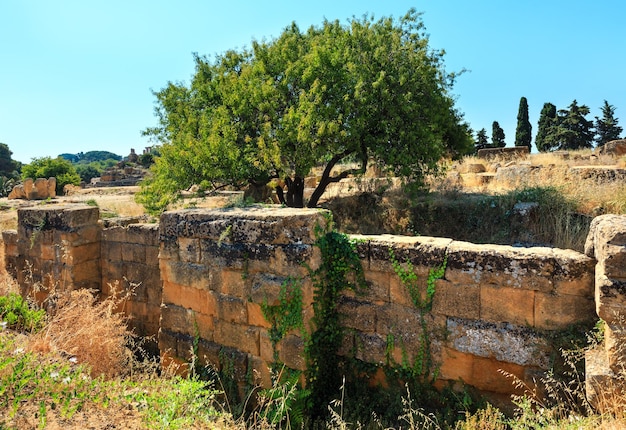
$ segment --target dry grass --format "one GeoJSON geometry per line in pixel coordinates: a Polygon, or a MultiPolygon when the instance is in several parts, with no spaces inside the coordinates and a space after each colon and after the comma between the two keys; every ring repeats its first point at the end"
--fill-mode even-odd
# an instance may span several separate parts
{"type": "Polygon", "coordinates": [[[112,297],[99,302],[89,290],[74,290],[50,295],[48,301],[54,301],[53,306],[49,306],[53,311],[53,315],[49,316],[49,321],[44,330],[32,337],[31,349],[38,352],[48,352],[52,351],[70,357],[75,357],[76,362],[87,365],[93,377],[103,375],[108,378],[119,376],[129,369],[129,365],[132,359],[132,353],[127,346],[130,338],[130,334],[125,322],[123,314],[113,312],[117,306],[116,299],[112,297]]]}

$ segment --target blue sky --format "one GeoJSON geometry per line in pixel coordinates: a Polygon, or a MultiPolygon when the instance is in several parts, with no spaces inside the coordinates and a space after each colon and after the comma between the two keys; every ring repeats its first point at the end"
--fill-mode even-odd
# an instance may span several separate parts
{"type": "Polygon", "coordinates": [[[251,40],[276,38],[293,20],[302,28],[321,24],[324,19],[346,21],[353,16],[401,16],[412,7],[421,12],[433,49],[445,49],[447,71],[469,70],[456,81],[457,105],[474,130],[485,127],[490,137],[492,121],[498,121],[505,131],[507,144],[513,145],[520,96],[527,97],[534,136],[539,113],[545,101],[566,109],[574,99],[591,108],[590,120],[599,115],[604,100],[615,106],[620,123],[626,129],[626,46],[622,28],[626,12],[626,3],[621,0],[549,0],[504,1],[500,0],[393,0],[381,1],[357,0],[277,1],[125,0],[0,0],[0,142],[8,144],[14,159],[27,163],[35,157],[102,149],[126,156],[133,147],[139,154],[149,143],[139,132],[156,124],[152,91],[161,89],[169,81],[188,82],[194,71],[192,52],[209,55],[250,45],[251,40]]]}

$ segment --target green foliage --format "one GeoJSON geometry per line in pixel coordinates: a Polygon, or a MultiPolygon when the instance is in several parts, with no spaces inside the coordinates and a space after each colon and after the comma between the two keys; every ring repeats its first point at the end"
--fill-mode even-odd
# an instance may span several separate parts
{"type": "Polygon", "coordinates": [[[62,158],[53,159],[49,157],[43,157],[39,158],[33,158],[30,164],[22,166],[22,179],[33,178],[31,179],[56,177],[56,190],[57,194],[61,195],[63,191],[64,186],[68,184],[76,185],[80,185],[80,177],[77,172],[75,167],[68,161],[62,158]]]}
{"type": "Polygon", "coordinates": [[[615,118],[615,107],[604,100],[604,103],[601,109],[602,111],[602,118],[595,117],[595,128],[596,136],[595,140],[599,146],[613,140],[619,139],[623,130],[622,126],[618,126],[618,118],[615,118]]]}
{"type": "Polygon", "coordinates": [[[275,361],[278,361],[276,346],[279,341],[291,330],[299,330],[304,334],[304,326],[302,312],[302,286],[299,280],[289,277],[281,286],[278,298],[278,304],[274,305],[269,305],[266,300],[261,306],[262,311],[265,318],[271,325],[269,332],[269,337],[274,349],[275,361]]]}
{"type": "Polygon", "coordinates": [[[11,192],[16,184],[16,182],[14,178],[12,178],[4,176],[0,176],[0,197],[7,197],[11,192]]]}
{"type": "Polygon", "coordinates": [[[112,160],[116,163],[122,160],[122,157],[116,154],[112,153],[108,151],[89,151],[84,153],[82,152],[76,154],[72,154],[64,153],[59,155],[59,157],[67,160],[72,163],[89,164],[95,162],[97,163],[102,162],[107,162],[108,160],[112,160]]]}
{"type": "Polygon", "coordinates": [[[426,314],[431,311],[436,288],[436,280],[443,278],[447,264],[447,256],[445,256],[442,265],[437,268],[430,269],[426,284],[426,290],[424,295],[420,290],[417,275],[412,264],[408,259],[403,265],[399,263],[392,248],[389,248],[389,254],[394,270],[409,293],[413,303],[418,312],[421,332],[419,342],[420,346],[419,353],[415,359],[414,363],[409,363],[404,360],[402,372],[408,374],[412,380],[423,383],[432,384],[437,374],[437,370],[433,368],[434,365],[430,348],[430,337],[426,321],[426,314]]]}
{"type": "Polygon", "coordinates": [[[556,106],[551,103],[545,103],[540,113],[538,124],[538,131],[535,140],[535,144],[538,150],[544,152],[551,149],[551,145],[549,136],[550,132],[550,129],[556,122],[557,115],[556,106]]]}
{"type": "Polygon", "coordinates": [[[532,131],[532,127],[529,120],[528,105],[526,97],[521,97],[518,111],[516,132],[515,139],[515,146],[526,146],[531,150],[532,131]]]}
{"type": "Polygon", "coordinates": [[[80,164],[76,165],[76,170],[81,180],[86,183],[90,183],[92,178],[99,177],[104,170],[94,163],[88,164],[80,164]]]}
{"type": "Polygon", "coordinates": [[[352,174],[363,173],[371,159],[388,173],[418,183],[425,175],[439,172],[438,162],[442,155],[460,156],[473,150],[469,128],[455,108],[451,89],[456,75],[445,71],[443,64],[443,52],[430,50],[419,14],[411,10],[399,20],[384,18],[376,21],[372,18],[353,19],[346,25],[330,20],[303,33],[294,23],[275,40],[252,43],[252,50],[230,51],[211,59],[195,55],[196,72],[189,86],[171,83],[155,94],[157,99],[156,114],[160,124],[144,132],[161,143],[160,154],[152,168],[154,180],[144,182],[140,201],[151,211],[160,210],[180,196],[178,192],[204,180],[216,187],[222,185],[267,184],[272,178],[303,177],[320,162],[324,167],[322,177],[308,204],[314,207],[328,185],[352,174]],[[356,159],[360,166],[331,175],[332,168],[347,159],[356,159]]]}
{"type": "Polygon", "coordinates": [[[563,109],[558,111],[555,119],[551,124],[545,137],[543,143],[543,150],[550,150],[554,149],[561,150],[573,150],[593,147],[593,122],[585,118],[591,110],[585,105],[579,105],[575,99],[567,110],[563,109]]]}
{"type": "Polygon", "coordinates": [[[16,178],[17,176],[18,163],[11,158],[13,153],[6,144],[0,142],[0,176],[12,178],[16,178]]]}
{"type": "Polygon", "coordinates": [[[259,421],[263,424],[268,424],[273,428],[301,428],[305,420],[305,416],[308,408],[310,393],[309,389],[304,389],[300,384],[300,380],[301,372],[293,371],[283,367],[280,372],[275,378],[274,384],[271,388],[262,390],[259,394],[258,401],[258,410],[255,415],[255,421],[259,421]]]}
{"type": "Polygon", "coordinates": [[[496,120],[492,124],[492,142],[491,147],[496,148],[501,148],[506,146],[504,131],[496,120]]]}
{"type": "Polygon", "coordinates": [[[45,311],[40,309],[32,309],[28,302],[22,296],[12,293],[7,296],[0,296],[0,321],[4,321],[7,328],[19,331],[27,331],[32,332],[37,331],[42,328],[45,321],[45,311]]]}
{"type": "Polygon", "coordinates": [[[487,129],[483,128],[477,132],[476,141],[475,147],[476,151],[489,147],[489,144],[486,130],[487,129]]]}
{"type": "Polygon", "coordinates": [[[321,264],[319,268],[311,272],[314,286],[314,315],[313,320],[314,330],[305,346],[305,354],[307,362],[307,386],[311,391],[311,413],[314,418],[325,416],[329,402],[335,397],[341,384],[341,370],[340,361],[337,353],[343,341],[343,331],[337,307],[341,292],[347,289],[359,290],[365,287],[365,281],[364,274],[360,259],[356,250],[356,242],[351,241],[346,235],[333,231],[318,236],[316,243],[321,252],[321,264]]]}

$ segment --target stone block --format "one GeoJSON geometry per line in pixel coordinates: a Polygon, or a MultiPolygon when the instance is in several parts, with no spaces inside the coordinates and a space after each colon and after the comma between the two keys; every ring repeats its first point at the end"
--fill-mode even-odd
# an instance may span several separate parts
{"type": "Polygon", "coordinates": [[[306,364],[304,356],[304,341],[300,337],[292,335],[288,335],[280,341],[278,347],[279,355],[279,359],[289,368],[303,371],[306,370],[306,364]]]}
{"type": "Polygon", "coordinates": [[[193,336],[195,334],[194,325],[194,312],[190,309],[172,304],[162,305],[161,312],[161,330],[168,331],[174,333],[180,333],[193,336]]]}
{"type": "Polygon", "coordinates": [[[248,362],[249,366],[252,372],[252,382],[254,386],[258,386],[265,389],[268,389],[272,387],[272,376],[267,362],[258,357],[252,356],[248,356],[248,362]]]}
{"type": "Polygon", "coordinates": [[[122,249],[123,243],[103,240],[101,244],[101,258],[109,262],[114,261],[122,261],[122,249]]]}
{"type": "Polygon", "coordinates": [[[247,304],[241,299],[234,297],[222,295],[217,295],[217,302],[218,318],[226,322],[246,325],[248,321],[247,304]]]}
{"type": "Polygon", "coordinates": [[[179,251],[179,255],[180,261],[190,263],[200,263],[200,240],[197,238],[190,238],[182,237],[178,239],[179,251]]]}
{"type": "Polygon", "coordinates": [[[554,330],[560,330],[565,329],[569,326],[579,323],[597,319],[594,299],[590,298],[565,294],[548,294],[537,292],[535,294],[535,327],[539,329],[554,330]]]}
{"type": "Polygon", "coordinates": [[[454,241],[448,249],[448,261],[445,279],[457,284],[491,284],[506,287],[537,291],[550,292],[553,288],[553,279],[557,264],[555,257],[551,248],[519,248],[501,245],[478,245],[466,242],[454,241]]]}
{"type": "Polygon", "coordinates": [[[98,287],[97,289],[100,290],[101,274],[101,266],[99,258],[94,260],[84,261],[74,265],[71,269],[73,283],[76,285],[85,281],[93,281],[97,283],[98,287]]]}
{"type": "Polygon", "coordinates": [[[238,208],[218,209],[190,209],[167,212],[161,216],[160,225],[160,235],[167,237],[194,237],[210,239],[214,241],[228,241],[234,243],[252,243],[285,244],[297,243],[310,244],[315,243],[315,225],[326,225],[327,221],[323,213],[316,209],[250,207],[243,209],[238,208]]]}
{"type": "Polygon", "coordinates": [[[74,265],[78,265],[87,261],[94,260],[99,260],[101,255],[101,244],[98,242],[94,242],[90,243],[71,247],[65,250],[64,260],[69,264],[74,265]]]}
{"type": "Polygon", "coordinates": [[[218,308],[216,295],[211,291],[197,289],[186,285],[182,285],[166,281],[163,281],[163,290],[162,300],[165,305],[173,304],[206,315],[213,316],[217,316],[218,308]]]}
{"type": "Polygon", "coordinates": [[[626,330],[623,325],[623,323],[619,324],[605,324],[605,348],[608,367],[617,375],[622,375],[626,369],[626,330]]]}
{"type": "Polygon", "coordinates": [[[455,318],[448,318],[446,324],[446,344],[459,352],[470,354],[477,357],[492,358],[500,362],[510,362],[521,366],[548,369],[550,365],[552,350],[546,339],[536,331],[524,326],[520,326],[507,323],[492,323],[467,319],[455,318]]]}
{"type": "Polygon", "coordinates": [[[273,363],[275,360],[274,353],[274,349],[270,340],[269,334],[267,329],[259,328],[259,337],[260,355],[261,359],[269,363],[273,363]]]}
{"type": "Polygon", "coordinates": [[[595,298],[596,312],[598,316],[610,324],[618,323],[626,318],[626,281],[609,279],[599,271],[596,273],[595,294],[595,298]]]}
{"type": "Polygon", "coordinates": [[[256,356],[260,356],[260,347],[259,328],[227,322],[220,320],[215,321],[214,341],[219,344],[237,349],[244,352],[252,354],[256,356]]]}
{"type": "Polygon", "coordinates": [[[396,260],[402,263],[410,261],[419,277],[427,274],[429,269],[440,266],[443,263],[446,250],[452,241],[451,239],[420,236],[415,237],[405,236],[384,235],[374,236],[367,236],[351,235],[353,239],[368,240],[367,259],[369,262],[369,270],[389,273],[393,274],[394,272],[391,262],[390,249],[393,250],[396,260]]]}
{"type": "Polygon", "coordinates": [[[214,279],[215,272],[209,270],[207,266],[198,264],[175,261],[166,261],[160,262],[161,270],[161,275],[164,282],[167,281],[182,285],[187,285],[197,289],[216,290],[216,283],[214,279]]]}
{"type": "Polygon", "coordinates": [[[145,245],[133,243],[124,243],[122,247],[122,260],[128,262],[132,262],[141,263],[145,264],[146,258],[146,249],[145,245]]]}
{"type": "Polygon", "coordinates": [[[241,299],[246,299],[250,297],[250,288],[248,279],[242,271],[235,270],[231,270],[228,268],[224,268],[221,272],[221,285],[220,292],[223,294],[241,299]]]}
{"type": "Polygon", "coordinates": [[[341,323],[343,327],[350,328],[363,332],[375,332],[376,328],[377,314],[377,307],[369,302],[363,302],[352,298],[342,297],[337,306],[337,310],[341,316],[341,323]]]}
{"type": "Polygon", "coordinates": [[[393,335],[398,342],[402,342],[406,345],[417,345],[422,335],[422,329],[419,311],[413,307],[408,307],[392,304],[381,306],[376,307],[376,333],[382,336],[393,335]]]}
{"type": "Polygon", "coordinates": [[[102,242],[110,242],[127,243],[127,229],[123,226],[116,225],[102,229],[102,242]]]}
{"type": "Polygon", "coordinates": [[[382,365],[387,363],[387,342],[385,337],[375,333],[355,333],[355,337],[356,351],[355,358],[367,363],[378,364],[382,365]]]}
{"type": "Polygon", "coordinates": [[[369,301],[379,303],[390,303],[390,274],[388,273],[378,272],[366,270],[364,274],[367,283],[367,287],[363,294],[367,299],[369,301]]]}
{"type": "Polygon", "coordinates": [[[130,224],[126,227],[127,233],[127,242],[132,243],[141,244],[141,245],[157,247],[159,246],[159,224],[145,224],[137,223],[135,224],[130,224]]]}
{"type": "Polygon", "coordinates": [[[247,310],[247,318],[248,316],[247,324],[251,326],[261,327],[266,328],[270,328],[271,324],[268,322],[263,314],[261,306],[259,304],[248,301],[246,302],[247,310]]]}
{"type": "Polygon", "coordinates": [[[439,314],[454,317],[473,319],[480,319],[480,307],[481,303],[480,294],[480,287],[477,285],[458,285],[442,279],[438,279],[435,285],[435,293],[433,299],[433,305],[432,312],[439,314]]]}
{"type": "Polygon", "coordinates": [[[535,292],[516,288],[505,288],[489,285],[482,285],[480,295],[481,304],[480,313],[481,319],[490,322],[508,322],[512,324],[534,326],[535,322],[534,310],[535,292]]]}

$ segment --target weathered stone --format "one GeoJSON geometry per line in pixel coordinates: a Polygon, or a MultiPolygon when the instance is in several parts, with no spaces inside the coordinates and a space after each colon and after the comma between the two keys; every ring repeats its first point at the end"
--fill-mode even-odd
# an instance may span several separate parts
{"type": "Polygon", "coordinates": [[[490,322],[508,322],[514,324],[535,326],[534,310],[535,292],[514,288],[503,287],[485,284],[481,286],[481,306],[480,311],[481,319],[490,322]]]}
{"type": "Polygon", "coordinates": [[[377,319],[376,312],[376,306],[368,302],[362,302],[352,298],[342,297],[337,306],[337,310],[342,317],[341,320],[344,327],[355,329],[364,332],[374,332],[376,328],[376,323],[377,319]]]}
{"type": "Polygon", "coordinates": [[[595,298],[596,312],[598,316],[609,324],[618,323],[626,316],[626,281],[612,280],[600,272],[596,273],[595,292],[595,298]]]}
{"type": "Polygon", "coordinates": [[[214,341],[219,344],[230,347],[235,348],[240,351],[258,356],[260,355],[259,334],[259,328],[255,327],[248,327],[247,325],[243,325],[232,323],[217,319],[215,323],[214,341]]]}
{"type": "Polygon", "coordinates": [[[606,143],[597,147],[594,151],[600,154],[608,154],[617,156],[626,155],[626,139],[619,139],[617,140],[613,140],[606,143]]]}
{"type": "Polygon", "coordinates": [[[595,303],[592,297],[583,297],[565,294],[550,294],[535,292],[535,320],[534,327],[547,330],[562,330],[577,323],[593,321],[597,318],[595,310],[595,303]]]}
{"type": "Polygon", "coordinates": [[[494,358],[498,361],[512,363],[522,366],[529,366],[547,369],[550,364],[550,356],[551,352],[547,340],[537,332],[527,327],[505,323],[489,323],[481,321],[456,318],[447,318],[448,343],[456,350],[479,357],[494,358]]]}
{"type": "Polygon", "coordinates": [[[481,306],[480,297],[480,287],[477,285],[458,285],[441,279],[436,281],[435,288],[435,293],[433,299],[433,312],[439,314],[453,317],[479,319],[481,306]]]}

